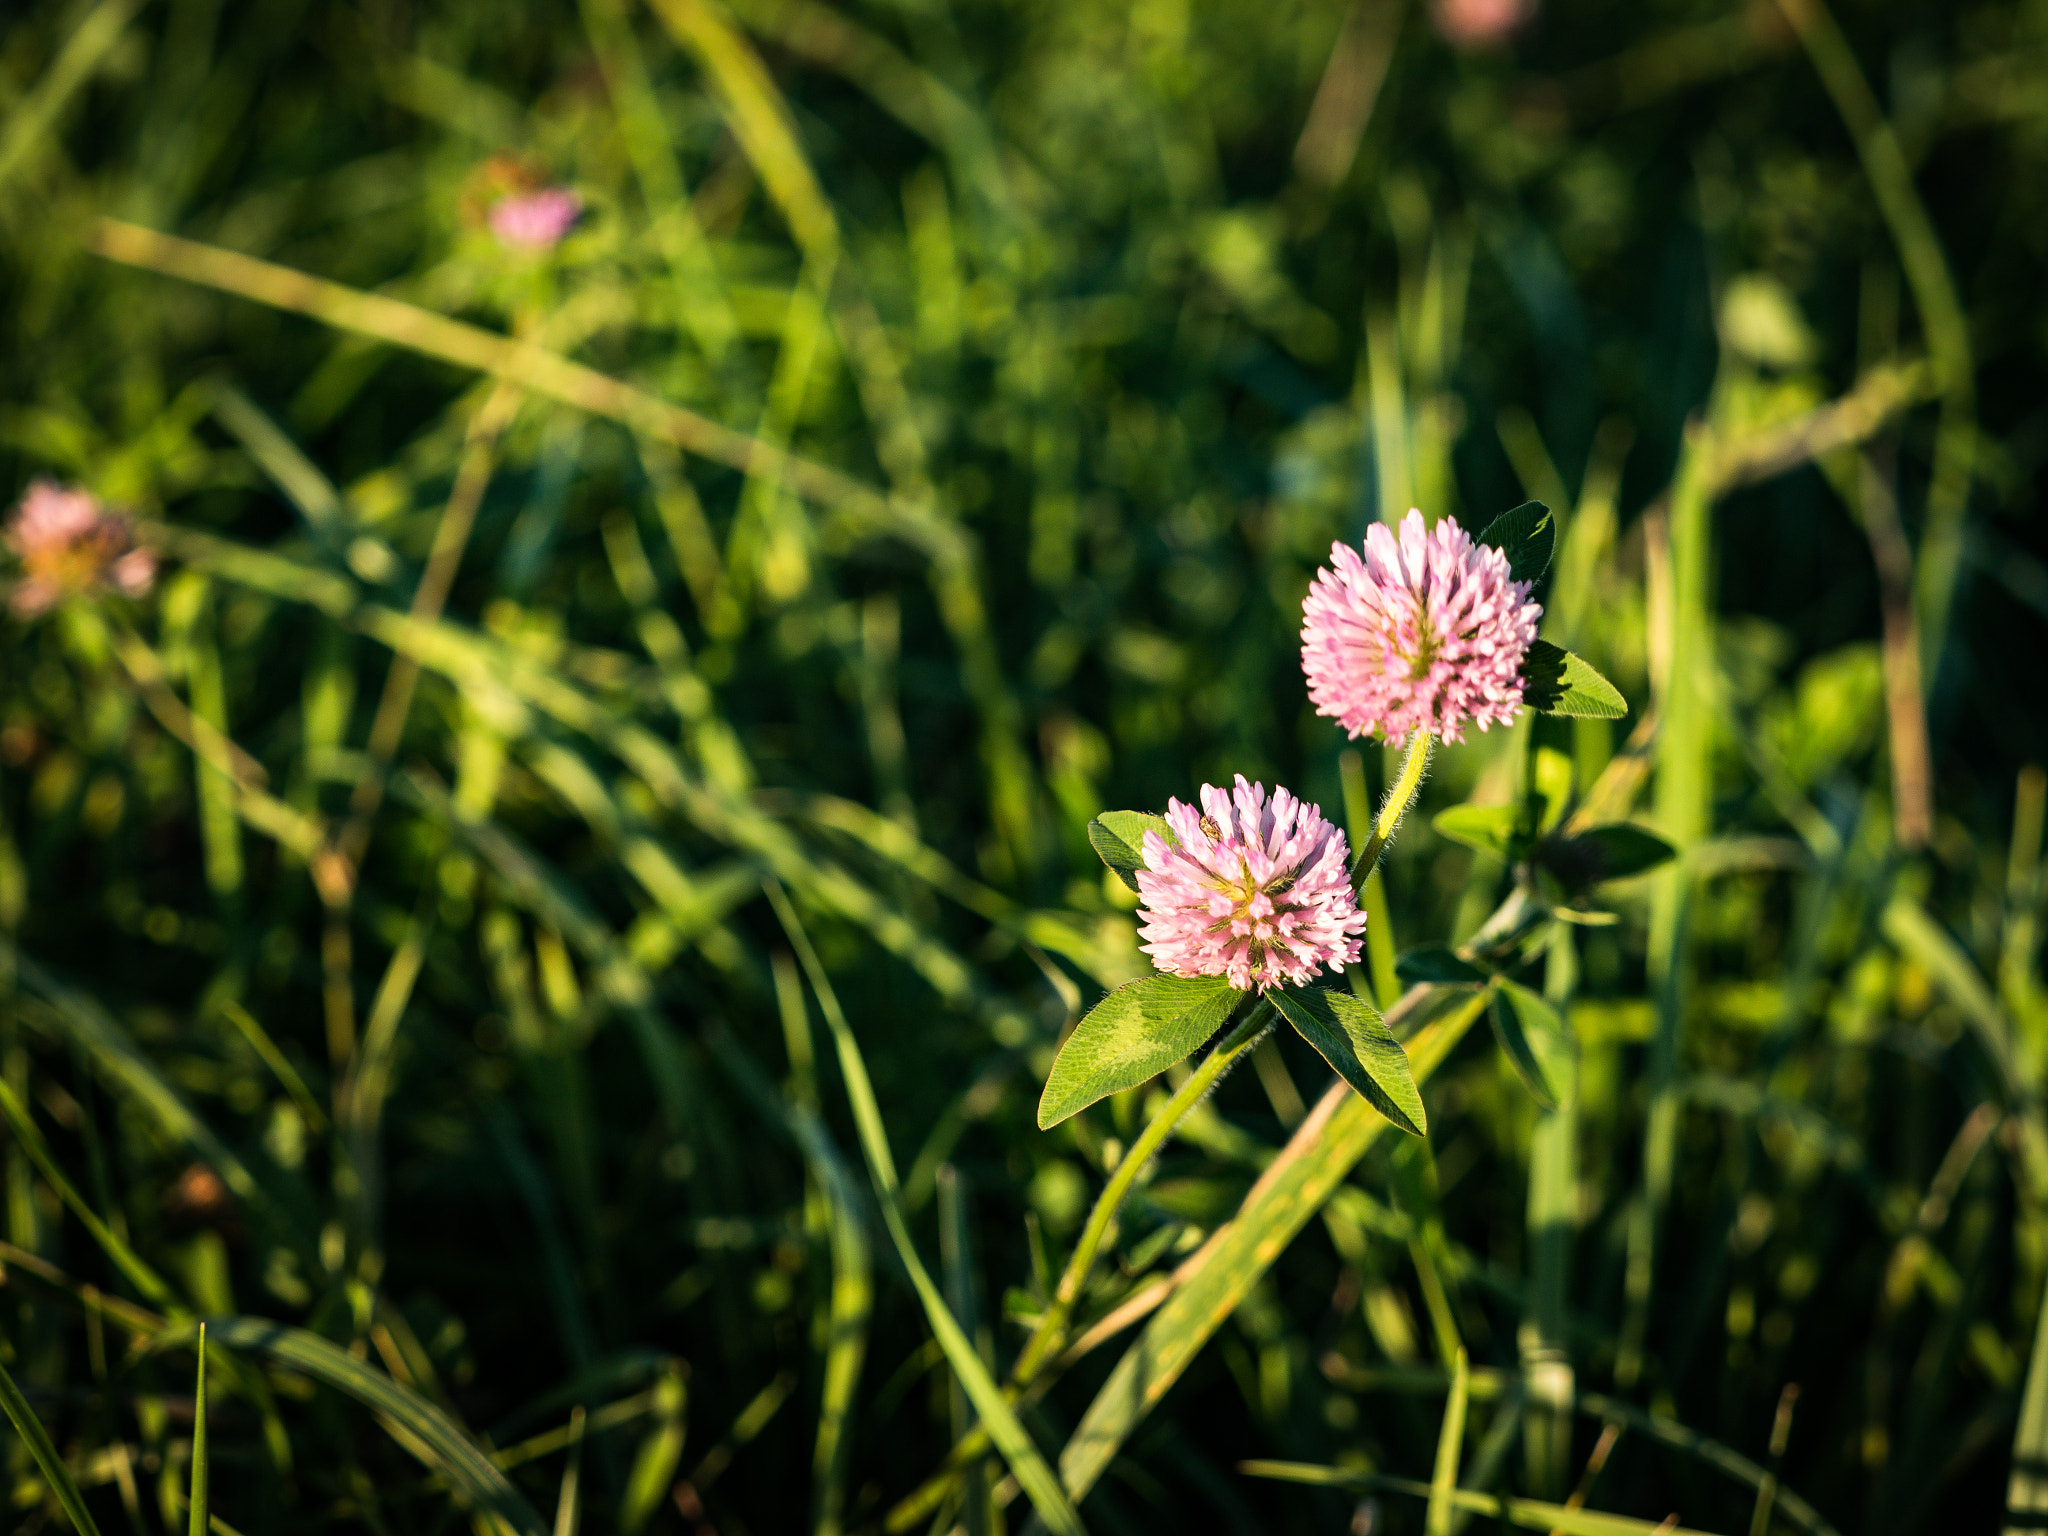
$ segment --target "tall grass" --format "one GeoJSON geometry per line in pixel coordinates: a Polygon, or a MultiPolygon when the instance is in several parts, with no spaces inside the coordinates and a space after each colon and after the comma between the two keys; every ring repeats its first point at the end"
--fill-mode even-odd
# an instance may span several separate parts
{"type": "Polygon", "coordinates": [[[153,592],[0,617],[0,1107],[6,1112],[0,1351],[9,1495],[23,1529],[707,1532],[1464,1530],[1475,1516],[1539,1530],[1922,1531],[2032,1527],[2048,1509],[2048,1002],[2041,975],[2048,544],[2038,522],[2047,31],[2034,5],[1554,5],[1497,47],[1454,47],[1445,8],[1387,3],[592,0],[544,7],[95,0],[29,7],[0,32],[0,490],[51,475],[126,509],[164,567],[153,592]],[[1529,497],[1559,513],[1544,627],[1622,687],[1625,721],[1536,719],[1446,749],[1372,880],[1365,991],[1403,1033],[1430,1111],[1427,1140],[1398,1137],[1297,1041],[1272,1038],[1185,1118],[1061,1297],[1092,1200],[1186,1067],[1039,1132],[1033,1109],[1060,1035],[1105,989],[1142,973],[1128,891],[1096,863],[1088,821],[1246,773],[1343,811],[1361,847],[1399,756],[1347,748],[1302,689],[1298,603],[1329,546],[1413,505],[1475,525],[1529,497]],[[1471,998],[1403,990],[1402,954],[1475,944],[1521,875],[1434,812],[1520,805],[1547,832],[1636,818],[1682,851],[1543,927],[1517,976],[1570,1030],[1533,1097],[1471,998]],[[484,221],[493,186],[523,173],[572,187],[586,213],[553,251],[508,249],[484,221]]]}

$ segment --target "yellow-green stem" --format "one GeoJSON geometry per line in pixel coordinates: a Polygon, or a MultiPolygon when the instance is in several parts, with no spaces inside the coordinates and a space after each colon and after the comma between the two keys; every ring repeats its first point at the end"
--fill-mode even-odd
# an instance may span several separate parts
{"type": "Polygon", "coordinates": [[[1360,882],[1372,873],[1381,854],[1415,799],[1425,774],[1433,744],[1433,735],[1425,729],[1418,729],[1411,738],[1406,757],[1396,781],[1389,789],[1373,825],[1369,839],[1360,851],[1354,871],[1360,882]]]}
{"type": "Polygon", "coordinates": [[[1267,1032],[1277,1015],[1272,1004],[1262,999],[1185,1081],[1125,1154],[1096,1202],[1048,1306],[1020,1354],[1012,1373],[1012,1387],[1020,1388],[1029,1383],[1043,1365],[1066,1341],[1067,1324],[1118,1209],[1141,1171],[1186,1113],[1207,1094],[1223,1074],[1267,1032]]]}

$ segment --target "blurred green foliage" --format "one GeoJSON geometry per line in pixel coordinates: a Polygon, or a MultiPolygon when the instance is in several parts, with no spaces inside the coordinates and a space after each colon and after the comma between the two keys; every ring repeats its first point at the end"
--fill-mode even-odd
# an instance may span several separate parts
{"type": "MultiPolygon", "coordinates": [[[[1551,924],[1518,976],[1570,1020],[1566,1107],[1546,1114],[1478,1030],[1429,1079],[1430,1140],[1379,1139],[1248,1288],[1080,1507],[1091,1530],[1421,1530],[1423,1505],[1345,1478],[1430,1475],[1457,1350],[1470,1356],[1464,1482],[1704,1529],[1953,1530],[2047,1506],[2048,1362],[2029,1375],[2048,1264],[2047,1011],[2040,974],[2048,545],[2037,498],[2048,441],[2048,12],[2041,5],[1557,0],[1487,45],[1472,1],[1006,0],[603,0],[496,8],[364,0],[92,0],[21,9],[0,35],[0,487],[56,476],[125,509],[165,560],[155,592],[0,619],[0,1075],[21,1112],[6,1142],[0,1353],[108,1530],[175,1527],[193,1438],[189,1318],[210,1316],[214,1529],[431,1531],[463,1519],[629,1531],[890,1530],[974,1419],[879,1222],[828,1021],[842,999],[901,1171],[911,1237],[999,1380],[1106,1173],[1160,1091],[1134,1088],[1042,1134],[1032,1112],[1061,1029],[1142,963],[1125,891],[1088,848],[1088,819],[1246,773],[1363,820],[1392,766],[1310,713],[1298,668],[1298,602],[1330,545],[1412,505],[1476,525],[1528,497],[1561,513],[1544,635],[1591,658],[1636,706],[1628,721],[1525,722],[1438,755],[1427,801],[1645,820],[1685,847],[1682,866],[1595,892],[1615,923],[1551,924]],[[585,214],[552,251],[508,249],[486,215],[521,179],[573,188],[585,214]],[[1336,1468],[1318,1485],[1242,1475],[1245,1460],[1336,1468]],[[531,344],[480,352],[436,315],[531,344]]],[[[1266,1047],[1185,1124],[1133,1201],[1080,1321],[1144,1298],[1236,1210],[1329,1076],[1300,1042],[1266,1047]]],[[[1468,941],[1513,884],[1508,866],[1413,819],[1382,867],[1366,985],[1394,1001],[1396,951],[1468,941]]],[[[1000,1460],[981,1460],[918,1508],[918,1529],[1021,1530],[1028,1512],[1000,1460]]],[[[1021,1417],[1054,1462],[1130,1335],[1105,1333],[1021,1417]]],[[[25,1442],[7,1446],[8,1487],[26,1530],[63,1518],[25,1442]]]]}

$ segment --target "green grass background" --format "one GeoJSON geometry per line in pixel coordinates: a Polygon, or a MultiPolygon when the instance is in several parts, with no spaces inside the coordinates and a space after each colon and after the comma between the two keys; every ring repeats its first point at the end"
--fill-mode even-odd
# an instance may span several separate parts
{"type": "MultiPolygon", "coordinates": [[[[1541,1114],[1482,1029],[1430,1078],[1428,1144],[1383,1137],[1242,1294],[1080,1506],[1094,1532],[1422,1530],[1421,1501],[1247,1475],[1247,1459],[1429,1480],[1456,1347],[1470,1356],[1464,1482],[1704,1530],[1964,1531],[2048,1507],[2048,1363],[2029,1374],[2048,1260],[2048,1005],[2040,984],[2048,571],[2038,495],[2048,438],[2048,9],[2037,3],[1549,3],[1508,45],[1461,51],[1405,0],[918,0],[453,4],[388,0],[100,0],[15,7],[0,29],[0,490],[56,475],[131,511],[165,555],[156,592],[0,622],[0,1074],[9,1090],[0,1353],[108,1531],[174,1528],[193,1434],[189,1318],[243,1318],[211,1329],[211,1511],[231,1532],[489,1530],[500,1485],[557,1531],[1022,1530],[1029,1512],[997,1458],[900,1514],[973,1418],[879,1218],[829,1021],[840,1006],[871,1076],[914,1244],[999,1378],[1106,1169],[1151,1102],[1137,1089],[1043,1134],[1032,1113],[1059,1032],[1107,986],[1142,972],[1127,897],[1089,852],[1087,820],[1246,773],[1359,820],[1394,765],[1311,714],[1298,668],[1299,599],[1330,545],[1412,505],[1474,525],[1531,496],[1561,516],[1543,632],[1594,661],[1632,701],[1626,722],[1525,722],[1438,755],[1423,810],[1544,795],[1659,827],[1683,863],[1599,893],[1612,925],[1557,927],[1523,978],[1561,1005],[1578,1043],[1569,1108],[1541,1114]],[[509,254],[479,221],[482,166],[507,153],[577,190],[587,215],[553,254],[509,254]]],[[[1187,1123],[1133,1203],[1083,1321],[1141,1292],[1233,1214],[1329,1076],[1298,1042],[1267,1048],[1187,1123]]],[[[1388,856],[1362,984],[1392,1002],[1396,952],[1469,937],[1512,876],[1414,817],[1388,856]]],[[[1023,1419],[1053,1461],[1133,1333],[1077,1357],[1023,1419]]],[[[44,1476],[17,1440],[1,1487],[21,1530],[65,1528],[44,1476]]]]}

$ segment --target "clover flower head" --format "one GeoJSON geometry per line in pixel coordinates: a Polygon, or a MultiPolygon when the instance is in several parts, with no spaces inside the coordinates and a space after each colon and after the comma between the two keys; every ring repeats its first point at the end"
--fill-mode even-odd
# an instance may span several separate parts
{"type": "Polygon", "coordinates": [[[1320,569],[1304,602],[1303,665],[1317,713],[1334,718],[1353,738],[1370,733],[1395,740],[1423,728],[1458,743],[1468,719],[1480,728],[1511,723],[1524,703],[1520,666],[1535,637],[1541,606],[1527,600],[1532,583],[1512,581],[1504,553],[1475,541],[1448,515],[1429,531],[1412,508],[1396,533],[1381,523],[1370,528],[1361,551],[1333,543],[1331,568],[1320,569]]]}
{"type": "Polygon", "coordinates": [[[1162,972],[1187,977],[1223,975],[1239,990],[1308,982],[1324,965],[1336,973],[1359,958],[1366,921],[1350,884],[1346,837],[1314,806],[1276,786],[1272,794],[1238,774],[1233,793],[1203,785],[1199,808],[1171,799],[1166,815],[1173,841],[1152,830],[1143,839],[1144,866],[1135,873],[1141,898],[1143,948],[1162,972]]]}
{"type": "Polygon", "coordinates": [[[106,510],[89,492],[38,479],[29,486],[0,537],[20,562],[23,574],[10,597],[10,606],[19,617],[34,617],[56,606],[64,598],[108,583],[131,597],[146,591],[156,575],[156,558],[149,550],[136,546],[127,519],[106,510]]]}
{"type": "Polygon", "coordinates": [[[489,224],[501,243],[507,246],[534,251],[547,250],[558,244],[581,215],[583,204],[578,194],[563,188],[550,186],[503,196],[490,207],[489,224]]]}

